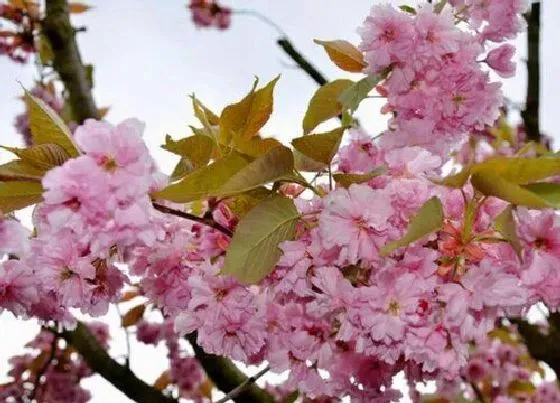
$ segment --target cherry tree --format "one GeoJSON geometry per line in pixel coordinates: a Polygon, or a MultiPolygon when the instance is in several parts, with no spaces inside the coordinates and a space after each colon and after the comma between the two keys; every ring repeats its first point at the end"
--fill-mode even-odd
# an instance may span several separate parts
{"type": "MultiPolygon", "coordinates": [[[[408,6],[374,4],[359,30],[361,42],[355,45],[343,40],[316,40],[336,66],[363,78],[328,80],[282,35],[277,44],[320,86],[310,99],[301,127],[303,132],[288,145],[263,134],[273,109],[275,86],[280,76],[262,84],[257,78],[245,97],[214,112],[193,94],[192,104],[197,120],[190,136],[178,140],[166,136],[162,147],[180,159],[172,173],[161,173],[142,138],[144,123],[135,118],[113,123],[104,119],[108,109],[97,107],[91,91],[93,70],[81,60],[69,14],[87,12],[88,6],[63,0],[46,0],[44,7],[32,1],[12,0],[0,6],[0,16],[9,24],[0,31],[0,52],[19,64],[37,58],[42,79],[23,95],[27,112],[15,119],[26,148],[5,147],[15,158],[0,167],[0,253],[0,310],[42,323],[40,333],[26,345],[28,352],[9,359],[9,382],[0,386],[1,401],[86,402],[92,395],[79,382],[97,372],[135,402],[212,402],[215,388],[226,395],[217,401],[256,402],[381,402],[398,401],[403,392],[392,387],[394,376],[404,373],[413,402],[560,402],[560,391],[555,383],[542,382],[545,361],[557,374],[560,369],[559,329],[560,281],[559,159],[539,127],[539,3],[530,6],[521,0],[452,0],[408,6]],[[166,347],[169,366],[152,386],[108,354],[109,330],[102,321],[110,306],[132,301],[137,304],[122,316],[122,328],[135,328],[138,342],[166,347]],[[511,125],[500,79],[516,75],[514,38],[529,26],[529,81],[522,125],[511,125]],[[368,97],[385,99],[381,112],[390,118],[383,133],[369,133],[354,115],[368,97]],[[533,306],[546,307],[548,323],[538,327],[525,321],[533,306]],[[33,205],[33,228],[24,228],[13,213],[33,205]],[[283,383],[260,382],[266,373],[286,374],[283,383]],[[248,378],[235,363],[260,367],[257,374],[248,378]],[[434,381],[436,393],[421,393],[417,383],[434,381]],[[77,311],[96,320],[83,323],[76,319],[77,311]]],[[[214,1],[193,0],[186,6],[197,26],[226,30],[237,11],[214,1]]],[[[252,14],[272,25],[263,15],[252,14]]]]}

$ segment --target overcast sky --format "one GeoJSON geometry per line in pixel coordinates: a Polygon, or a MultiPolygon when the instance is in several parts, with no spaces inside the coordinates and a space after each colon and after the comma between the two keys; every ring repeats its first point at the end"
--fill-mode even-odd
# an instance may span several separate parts
{"type": "MultiPolygon", "coordinates": [[[[274,113],[264,131],[266,135],[275,136],[286,143],[293,137],[298,136],[306,106],[317,85],[295,67],[275,44],[278,34],[272,28],[249,16],[234,16],[231,28],[224,32],[195,29],[185,8],[187,0],[89,0],[94,9],[85,14],[74,18],[74,24],[87,26],[87,32],[78,36],[84,62],[95,64],[95,96],[98,106],[111,106],[107,119],[115,123],[129,117],[136,117],[146,122],[145,138],[162,170],[169,172],[175,160],[159,147],[167,133],[178,139],[189,134],[187,124],[194,122],[188,95],[193,93],[212,109],[219,111],[224,106],[243,97],[257,75],[264,83],[281,73],[282,77],[277,86],[274,113]]],[[[330,79],[354,76],[340,71],[330,63],[322,48],[313,43],[313,39],[345,39],[358,44],[357,29],[376,0],[223,0],[223,4],[239,9],[257,10],[271,18],[285,31],[296,46],[330,79]]],[[[560,36],[560,2],[556,0],[543,0],[542,129],[556,139],[556,146],[560,145],[560,118],[557,101],[560,90],[560,61],[556,41],[560,36]]],[[[23,110],[19,83],[30,89],[36,76],[34,64],[19,66],[0,56],[0,145],[20,145],[20,139],[12,127],[14,116],[23,110]]],[[[7,357],[22,351],[22,345],[33,337],[37,329],[36,323],[17,321],[9,314],[0,314],[0,383],[5,380],[7,357]]],[[[132,369],[151,383],[165,367],[165,350],[133,344],[132,369]]],[[[525,35],[517,40],[520,75],[503,83],[505,93],[513,102],[523,103],[525,91],[525,70],[522,61],[525,56],[525,35]]],[[[94,397],[92,402],[128,402],[126,398],[104,381],[97,378],[86,381],[94,397]]],[[[378,113],[380,104],[368,99],[360,109],[360,122],[374,133],[383,129],[385,120],[378,113]]],[[[110,314],[115,337],[111,352],[115,357],[124,352],[123,334],[118,329],[116,312],[110,314]]],[[[0,162],[6,162],[10,157],[0,152],[0,162]]],[[[401,1],[391,1],[395,4],[408,4],[401,1]]]]}

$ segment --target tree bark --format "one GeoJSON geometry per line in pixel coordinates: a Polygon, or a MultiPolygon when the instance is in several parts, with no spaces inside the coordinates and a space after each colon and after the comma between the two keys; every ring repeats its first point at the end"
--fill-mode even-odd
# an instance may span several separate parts
{"type": "Polygon", "coordinates": [[[269,393],[259,387],[255,383],[249,382],[249,378],[241,371],[237,367],[233,362],[224,357],[206,353],[196,342],[197,335],[194,332],[186,337],[192,346],[195,353],[195,356],[202,366],[207,374],[218,389],[227,394],[240,385],[244,384],[248,385],[232,399],[238,403],[273,403],[274,399],[269,393]]]}
{"type": "Polygon", "coordinates": [[[90,369],[99,374],[127,396],[131,399],[139,403],[178,403],[175,399],[163,395],[162,393],[138,378],[135,375],[130,369],[125,366],[121,365],[112,359],[91,333],[85,324],[79,323],[74,331],[64,331],[61,335],[65,340],[77,350],[87,363],[90,369]]]}
{"type": "Polygon", "coordinates": [[[46,0],[45,16],[42,22],[42,31],[48,39],[53,51],[53,66],[62,80],[69,95],[69,99],[74,119],[80,124],[88,118],[98,118],[98,111],[92,95],[87,73],[81,58],[75,35],[75,31],[70,22],[67,0],[46,0]]]}
{"type": "Polygon", "coordinates": [[[540,130],[540,27],[541,29],[540,19],[541,3],[532,3],[530,13],[526,17],[528,25],[527,32],[527,46],[528,50],[527,67],[527,88],[525,109],[521,113],[524,123],[527,139],[530,141],[540,142],[541,133],[540,130]]]}

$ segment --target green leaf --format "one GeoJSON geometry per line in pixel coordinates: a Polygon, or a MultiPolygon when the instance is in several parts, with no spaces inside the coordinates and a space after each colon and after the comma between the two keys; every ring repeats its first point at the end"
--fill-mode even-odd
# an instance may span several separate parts
{"type": "Polygon", "coordinates": [[[365,77],[344,90],[340,95],[338,99],[342,105],[343,109],[348,109],[353,112],[357,109],[362,100],[366,98],[371,90],[377,86],[380,82],[386,78],[390,71],[388,68],[382,72],[376,75],[365,77]]]}
{"type": "Polygon", "coordinates": [[[57,166],[59,166],[69,159],[67,152],[59,145],[50,143],[52,144],[46,144],[34,145],[27,148],[19,148],[0,146],[18,157],[19,157],[22,162],[45,172],[57,166]]]}
{"type": "Polygon", "coordinates": [[[238,194],[223,201],[238,218],[242,218],[252,209],[260,202],[274,193],[263,186],[262,186],[243,193],[238,194]]]}
{"type": "Polygon", "coordinates": [[[522,158],[512,157],[496,156],[488,159],[472,167],[472,172],[484,174],[489,173],[500,175],[507,181],[518,184],[526,184],[542,180],[552,176],[560,175],[560,158],[556,157],[522,158]]]}
{"type": "Polygon", "coordinates": [[[337,116],[342,113],[342,105],[339,98],[343,91],[352,86],[355,82],[345,79],[340,79],[325,84],[317,90],[310,101],[306,111],[302,126],[305,135],[310,132],[318,125],[329,119],[337,116]]]}
{"type": "Polygon", "coordinates": [[[202,167],[194,171],[185,177],[179,182],[171,184],[164,189],[152,195],[156,198],[181,203],[189,202],[206,198],[213,194],[235,174],[249,163],[247,159],[238,153],[233,152],[228,155],[207,166],[202,167]]]}
{"type": "Polygon", "coordinates": [[[316,161],[325,164],[329,164],[339,148],[343,134],[346,129],[344,126],[325,133],[309,135],[305,135],[301,137],[297,138],[292,141],[294,148],[306,156],[311,158],[316,161]]]}
{"type": "Polygon", "coordinates": [[[522,380],[514,379],[508,386],[507,390],[509,395],[520,396],[518,395],[526,396],[532,394],[536,390],[536,386],[530,381],[526,380],[522,380]]]}
{"type": "Polygon", "coordinates": [[[321,172],[327,170],[327,165],[318,162],[306,156],[297,150],[293,151],[295,170],[302,172],[321,172]]]}
{"type": "Polygon", "coordinates": [[[432,178],[430,181],[436,184],[449,187],[456,188],[460,189],[464,187],[469,178],[471,174],[471,168],[472,167],[468,166],[458,173],[453,175],[449,175],[443,178],[439,179],[432,178]]]}
{"type": "Polygon", "coordinates": [[[413,15],[416,15],[417,13],[415,8],[407,5],[402,5],[398,7],[403,11],[409,13],[413,15]]]}
{"type": "Polygon", "coordinates": [[[41,201],[42,197],[43,189],[40,182],[22,181],[15,181],[13,182],[8,182],[0,183],[0,212],[7,213],[18,210],[41,201]]]}
{"type": "Polygon", "coordinates": [[[314,40],[315,43],[323,46],[329,57],[337,66],[343,70],[350,72],[360,72],[368,65],[364,60],[363,53],[348,41],[342,40],[324,41],[318,40],[314,40]]]}
{"type": "Polygon", "coordinates": [[[271,182],[276,181],[293,174],[294,168],[294,162],[292,152],[287,148],[283,146],[279,146],[271,149],[268,153],[252,162],[238,171],[233,175],[213,194],[217,196],[222,196],[245,192],[271,182]]]}
{"type": "Polygon", "coordinates": [[[48,144],[52,143],[57,144],[63,148],[71,158],[79,155],[78,149],[72,139],[70,131],[60,117],[56,113],[56,112],[41,100],[33,96],[26,90],[24,97],[28,109],[30,124],[30,128],[34,145],[48,144]]]}
{"type": "Polygon", "coordinates": [[[189,160],[194,168],[197,168],[208,164],[211,156],[214,145],[214,141],[209,137],[202,135],[195,135],[178,140],[173,140],[168,134],[165,139],[165,145],[161,146],[166,150],[189,160]]]}
{"type": "Polygon", "coordinates": [[[263,138],[258,135],[249,139],[235,138],[233,140],[233,148],[237,151],[241,153],[249,156],[255,158],[259,157],[269,152],[271,149],[282,145],[279,141],[273,138],[263,138]]]}
{"type": "Polygon", "coordinates": [[[520,241],[518,237],[516,225],[512,212],[513,210],[513,205],[509,205],[495,218],[494,227],[512,246],[515,250],[518,256],[521,257],[521,246],[520,241]]]}
{"type": "Polygon", "coordinates": [[[20,160],[14,160],[0,166],[0,181],[35,181],[40,182],[44,174],[44,170],[35,167],[24,162],[20,160]]]}
{"type": "Polygon", "coordinates": [[[443,226],[444,214],[442,204],[438,198],[434,196],[421,207],[415,217],[409,223],[405,236],[399,240],[391,242],[384,246],[381,250],[382,255],[387,256],[395,250],[405,246],[424,237],[429,234],[438,230],[443,226]]]}
{"type": "Polygon", "coordinates": [[[476,173],[472,175],[471,182],[473,187],[485,195],[496,197],[514,204],[536,209],[548,208],[552,206],[534,193],[526,189],[515,183],[510,182],[499,175],[494,173],[485,171],[484,173],[476,173]]]}
{"type": "Polygon", "coordinates": [[[191,126],[191,128],[195,134],[205,135],[213,139],[217,142],[219,134],[219,124],[220,118],[198,100],[194,95],[191,95],[193,111],[198,120],[202,123],[203,127],[202,129],[198,129],[191,126]]]}
{"type": "Polygon", "coordinates": [[[190,173],[194,170],[194,168],[191,162],[186,158],[181,158],[179,162],[176,165],[171,175],[171,181],[174,182],[182,178],[190,173]]]}
{"type": "Polygon", "coordinates": [[[380,175],[384,174],[387,170],[386,166],[381,166],[376,168],[368,173],[362,174],[349,174],[337,173],[333,174],[333,178],[335,182],[346,188],[353,184],[358,184],[368,182],[372,179],[380,175]]]}
{"type": "Polygon", "coordinates": [[[522,187],[534,193],[547,202],[556,209],[560,209],[560,184],[557,183],[542,182],[538,183],[533,183],[522,187]]]}
{"type": "Polygon", "coordinates": [[[294,239],[296,223],[299,217],[298,213],[292,201],[281,197],[273,197],[263,201],[250,211],[239,223],[229,246],[221,273],[225,275],[232,275],[244,284],[256,284],[273,271],[276,263],[281,255],[281,251],[278,247],[281,242],[294,239]]]}
{"type": "Polygon", "coordinates": [[[252,89],[246,97],[239,102],[228,106],[223,110],[220,119],[220,141],[224,144],[229,144],[233,138],[237,137],[247,139],[257,135],[259,131],[267,122],[273,110],[273,92],[276,84],[280,76],[278,76],[264,87],[256,91],[255,90],[258,80],[256,80],[252,89]]]}

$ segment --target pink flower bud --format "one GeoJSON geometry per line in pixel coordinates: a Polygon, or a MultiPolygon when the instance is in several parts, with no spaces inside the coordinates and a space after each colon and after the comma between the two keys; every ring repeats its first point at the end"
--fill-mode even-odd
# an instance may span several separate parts
{"type": "Polygon", "coordinates": [[[511,60],[511,59],[515,53],[515,47],[509,44],[505,44],[489,52],[486,60],[489,66],[498,73],[501,77],[506,78],[512,77],[515,73],[516,67],[516,63],[511,60]]]}

